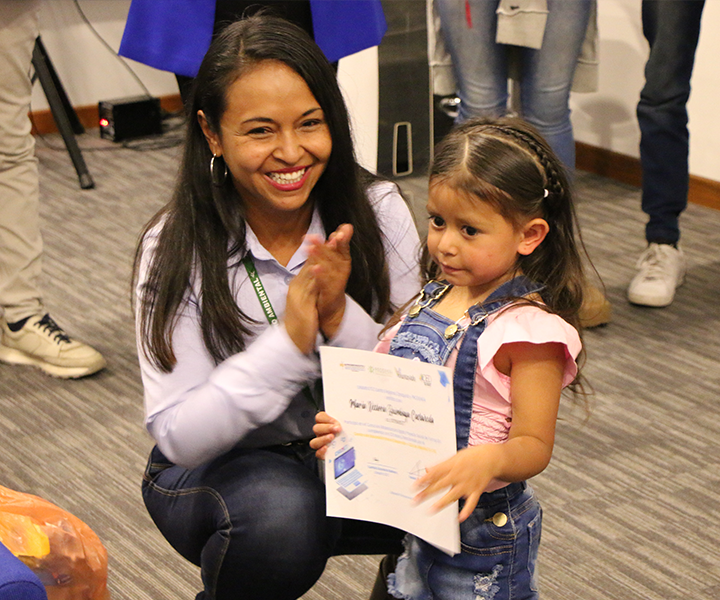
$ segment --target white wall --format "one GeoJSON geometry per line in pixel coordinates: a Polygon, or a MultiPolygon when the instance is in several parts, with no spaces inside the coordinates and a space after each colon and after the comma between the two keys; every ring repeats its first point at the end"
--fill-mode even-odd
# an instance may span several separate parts
{"type": "MultiPolygon", "coordinates": [[[[82,19],[72,0],[42,0],[40,15],[41,37],[72,104],[76,106],[94,105],[99,101],[126,97],[144,93],[143,89],[123,66],[120,59],[113,55],[92,32],[90,28],[82,19]]],[[[118,49],[131,0],[78,0],[79,5],[93,26],[116,53],[118,49]]],[[[127,61],[153,95],[162,96],[179,93],[173,75],[132,61],[127,61]]],[[[48,106],[40,86],[37,82],[33,90],[32,110],[46,110],[48,106]]]]}
{"type": "Polygon", "coordinates": [[[378,48],[374,47],[339,60],[338,73],[338,82],[343,92],[349,111],[358,163],[374,173],[377,168],[379,101],[379,77],[378,48]]]}
{"type": "MultiPolygon", "coordinates": [[[[643,80],[643,68],[647,55],[647,45],[642,35],[640,19],[640,0],[598,0],[600,36],[600,90],[596,94],[575,94],[571,101],[576,138],[580,141],[632,156],[638,156],[639,133],[635,116],[635,108],[643,80]]],[[[43,39],[72,103],[77,106],[92,105],[101,100],[131,96],[143,91],[116,58],[101,44],[82,20],[72,0],[42,0],[41,27],[43,39]]],[[[693,89],[689,105],[691,141],[690,167],[692,174],[720,181],[720,120],[716,112],[720,84],[720,0],[707,0],[693,79],[693,89]]],[[[130,0],[78,0],[90,21],[113,49],[118,49],[130,0]]],[[[130,61],[132,67],[154,96],[177,94],[177,87],[173,75],[130,61]]],[[[359,151],[364,163],[371,167],[373,136],[362,132],[373,122],[372,113],[362,98],[351,101],[360,143],[359,151]]],[[[358,67],[345,70],[341,64],[340,79],[346,92],[362,94],[369,91],[372,99],[374,92],[362,80],[358,82],[346,76],[358,67]]],[[[33,96],[33,110],[47,109],[47,103],[37,84],[33,96]]]]}
{"type": "MultiPolygon", "coordinates": [[[[574,94],[571,102],[576,140],[632,156],[638,157],[639,131],[635,115],[635,108],[644,79],[643,71],[648,52],[647,43],[643,37],[640,19],[640,0],[598,0],[600,39],[600,90],[593,94],[574,94]]],[[[693,76],[691,97],[688,105],[691,137],[690,170],[692,174],[720,182],[720,120],[717,116],[718,96],[720,89],[720,35],[720,0],[707,0],[703,16],[701,33],[693,76]]]]}

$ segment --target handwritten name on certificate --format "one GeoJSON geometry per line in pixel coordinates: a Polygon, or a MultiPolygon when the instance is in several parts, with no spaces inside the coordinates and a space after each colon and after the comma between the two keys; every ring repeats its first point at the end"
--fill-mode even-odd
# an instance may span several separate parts
{"type": "Polygon", "coordinates": [[[328,515],[383,523],[409,532],[450,554],[457,554],[460,549],[457,501],[436,514],[430,511],[431,500],[418,504],[412,500],[417,491],[412,485],[430,467],[454,455],[456,448],[452,372],[444,367],[368,351],[329,347],[321,347],[321,358],[325,411],[341,423],[342,431],[328,448],[325,461],[325,477],[328,515]]]}

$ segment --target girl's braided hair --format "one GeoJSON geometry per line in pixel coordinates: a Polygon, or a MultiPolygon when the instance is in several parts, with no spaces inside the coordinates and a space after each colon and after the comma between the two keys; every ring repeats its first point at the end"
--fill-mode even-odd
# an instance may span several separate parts
{"type": "MultiPolygon", "coordinates": [[[[569,182],[563,165],[537,131],[521,119],[508,117],[495,120],[473,119],[456,126],[437,147],[430,173],[430,186],[441,185],[447,186],[474,199],[490,203],[502,216],[518,227],[533,218],[544,218],[549,226],[549,232],[543,241],[530,255],[518,257],[518,270],[545,287],[541,293],[545,306],[580,330],[579,316],[584,280],[581,253],[582,246],[569,182]]],[[[424,264],[429,279],[437,275],[437,267],[426,260],[424,264]]]]}

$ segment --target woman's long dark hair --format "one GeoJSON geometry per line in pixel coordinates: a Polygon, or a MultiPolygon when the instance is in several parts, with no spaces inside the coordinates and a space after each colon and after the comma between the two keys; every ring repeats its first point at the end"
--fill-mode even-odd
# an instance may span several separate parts
{"type": "Polygon", "coordinates": [[[228,260],[242,258],[246,252],[244,205],[229,176],[222,186],[213,185],[209,168],[212,155],[196,117],[198,111],[202,110],[212,131],[217,133],[227,105],[226,93],[232,83],[263,61],[280,61],[300,75],[323,110],[332,140],[332,151],[325,170],[311,193],[326,232],[332,232],[343,222],[355,226],[351,246],[352,269],[346,292],[378,320],[390,311],[389,279],[381,231],[366,193],[371,181],[356,163],[347,112],[334,70],[317,46],[302,29],[280,18],[258,15],[230,24],[211,44],[193,84],[185,144],[178,180],[171,200],[146,227],[136,253],[134,276],[136,281],[142,252],[142,242],[150,229],[163,222],[140,299],[139,329],[143,351],[156,366],[166,372],[171,372],[176,362],[172,346],[172,336],[181,309],[194,285],[199,295],[203,341],[216,363],[244,349],[251,320],[236,303],[228,279],[228,260]]]}

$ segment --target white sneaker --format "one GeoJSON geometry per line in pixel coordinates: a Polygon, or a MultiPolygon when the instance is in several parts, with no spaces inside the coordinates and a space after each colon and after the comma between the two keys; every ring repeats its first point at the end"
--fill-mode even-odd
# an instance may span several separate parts
{"type": "Polygon", "coordinates": [[[637,263],[638,272],[631,282],[628,289],[628,300],[635,304],[654,307],[664,307],[672,303],[676,288],[683,284],[685,273],[685,259],[682,250],[669,244],[663,244],[651,243],[640,257],[637,263]]]}
{"type": "Polygon", "coordinates": [[[105,367],[106,362],[102,355],[90,346],[71,339],[53,320],[48,314],[31,316],[20,330],[16,332],[11,331],[4,320],[0,320],[0,361],[16,365],[29,365],[37,367],[52,376],[62,378],[80,378],[94,373],[105,367]]]}

